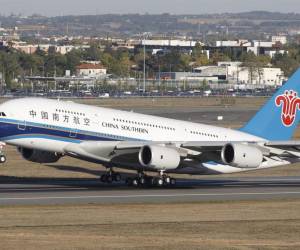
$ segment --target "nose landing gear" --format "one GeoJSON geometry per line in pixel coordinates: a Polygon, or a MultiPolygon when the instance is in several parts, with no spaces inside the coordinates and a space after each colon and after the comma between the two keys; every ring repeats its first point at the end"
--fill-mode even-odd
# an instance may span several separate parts
{"type": "Polygon", "coordinates": [[[6,144],[2,142],[0,142],[0,164],[2,164],[6,162],[6,157],[4,153],[4,148],[6,144]]]}
{"type": "Polygon", "coordinates": [[[0,164],[2,164],[6,162],[6,156],[2,154],[0,156],[0,164]]]}

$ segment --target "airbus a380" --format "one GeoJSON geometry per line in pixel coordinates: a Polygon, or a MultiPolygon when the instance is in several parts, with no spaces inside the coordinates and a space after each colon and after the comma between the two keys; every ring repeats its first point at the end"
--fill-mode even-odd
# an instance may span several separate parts
{"type": "MultiPolygon", "coordinates": [[[[104,165],[108,169],[107,173],[101,176],[101,180],[105,182],[120,181],[121,175],[113,171],[113,167],[137,170],[137,176],[127,181],[131,184],[136,185],[152,184],[159,185],[174,185],[176,181],[168,175],[172,173],[193,174],[220,174],[262,169],[285,165],[300,161],[300,142],[291,140],[300,118],[297,113],[300,108],[300,99],[298,95],[300,88],[300,71],[299,69],[258,112],[245,126],[238,130],[218,127],[195,123],[97,107],[56,100],[37,98],[27,98],[10,100],[0,105],[0,140],[4,143],[18,147],[19,151],[26,160],[42,163],[52,163],[57,161],[65,155],[104,165]],[[149,177],[144,173],[148,171],[157,172],[157,177],[149,177]]],[[[0,158],[3,163],[6,159],[4,153],[0,158]]]]}

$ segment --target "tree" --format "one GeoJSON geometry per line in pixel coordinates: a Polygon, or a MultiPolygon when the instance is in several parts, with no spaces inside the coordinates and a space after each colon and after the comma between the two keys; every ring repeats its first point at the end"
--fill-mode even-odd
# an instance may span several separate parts
{"type": "Polygon", "coordinates": [[[115,62],[115,61],[111,54],[106,52],[102,54],[100,59],[102,64],[107,68],[109,73],[112,73],[112,69],[115,62]]]}
{"type": "Polygon", "coordinates": [[[13,79],[18,76],[18,75],[20,71],[20,66],[18,62],[18,54],[13,52],[14,51],[5,52],[1,51],[0,54],[0,68],[4,75],[7,88],[11,88],[12,82],[13,79]]]}
{"type": "Polygon", "coordinates": [[[299,67],[299,62],[295,59],[291,57],[286,53],[284,54],[276,54],[272,60],[272,64],[276,67],[278,67],[282,69],[284,73],[284,75],[288,77],[289,76],[299,67]]]}
{"type": "Polygon", "coordinates": [[[74,49],[65,55],[66,59],[66,69],[71,71],[71,72],[73,75],[76,71],[76,66],[78,66],[79,65],[82,58],[82,52],[79,50],[74,50],[74,49]]]}
{"type": "Polygon", "coordinates": [[[30,54],[20,53],[19,56],[19,63],[21,68],[24,75],[33,75],[40,74],[40,71],[43,66],[44,62],[43,58],[40,56],[36,54],[30,54]]]}
{"type": "Polygon", "coordinates": [[[111,72],[115,74],[122,77],[129,77],[130,73],[131,62],[130,61],[128,52],[122,52],[118,54],[117,54],[113,61],[115,62],[111,65],[111,72]]]}
{"type": "Polygon", "coordinates": [[[101,55],[102,53],[98,45],[99,44],[94,43],[90,45],[90,48],[89,48],[83,53],[85,61],[86,60],[97,61],[101,60],[101,55]]]}
{"type": "Polygon", "coordinates": [[[193,49],[192,54],[192,58],[193,60],[197,60],[197,58],[201,57],[203,54],[203,50],[201,44],[197,42],[195,45],[195,47],[193,49]]]}
{"type": "Polygon", "coordinates": [[[243,61],[243,66],[248,68],[250,79],[251,84],[256,76],[257,77],[259,78],[259,84],[261,80],[262,70],[262,68],[266,67],[270,64],[271,60],[271,59],[269,56],[263,55],[256,56],[253,52],[247,52],[249,53],[244,53],[241,57],[242,63],[243,61]]]}
{"type": "Polygon", "coordinates": [[[231,58],[228,56],[224,54],[219,52],[220,51],[214,51],[216,52],[212,53],[211,57],[210,62],[211,63],[215,65],[219,62],[222,61],[231,61],[231,58]]]}
{"type": "Polygon", "coordinates": [[[190,71],[189,66],[190,60],[191,62],[190,56],[183,54],[177,49],[173,49],[172,51],[168,53],[163,56],[159,57],[161,58],[161,67],[162,71],[168,72],[170,71],[175,72],[190,71]]]}

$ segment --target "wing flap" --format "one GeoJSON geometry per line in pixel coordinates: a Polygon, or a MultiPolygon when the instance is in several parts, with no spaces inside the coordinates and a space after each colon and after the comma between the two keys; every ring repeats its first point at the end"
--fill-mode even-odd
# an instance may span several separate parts
{"type": "Polygon", "coordinates": [[[299,147],[300,149],[300,141],[296,140],[292,140],[288,141],[273,141],[265,143],[265,146],[270,147],[274,147],[283,149],[286,148],[297,147],[295,148],[299,147]]]}

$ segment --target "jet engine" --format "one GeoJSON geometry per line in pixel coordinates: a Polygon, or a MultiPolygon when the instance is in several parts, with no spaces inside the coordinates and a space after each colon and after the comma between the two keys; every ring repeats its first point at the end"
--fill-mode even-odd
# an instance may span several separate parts
{"type": "Polygon", "coordinates": [[[61,155],[56,153],[38,150],[26,148],[19,148],[19,152],[20,152],[23,158],[29,161],[39,163],[54,163],[58,161],[61,157],[61,155]]]}
{"type": "Polygon", "coordinates": [[[142,166],[151,168],[159,170],[166,170],[175,169],[179,166],[180,162],[180,155],[176,149],[167,147],[152,145],[148,146],[147,144],[146,146],[142,147],[139,152],[139,161],[142,166]]]}
{"type": "Polygon", "coordinates": [[[226,145],[222,148],[221,154],[221,158],[224,164],[239,168],[256,168],[260,166],[263,161],[263,153],[257,147],[241,144],[234,143],[230,143],[226,145]]]}

